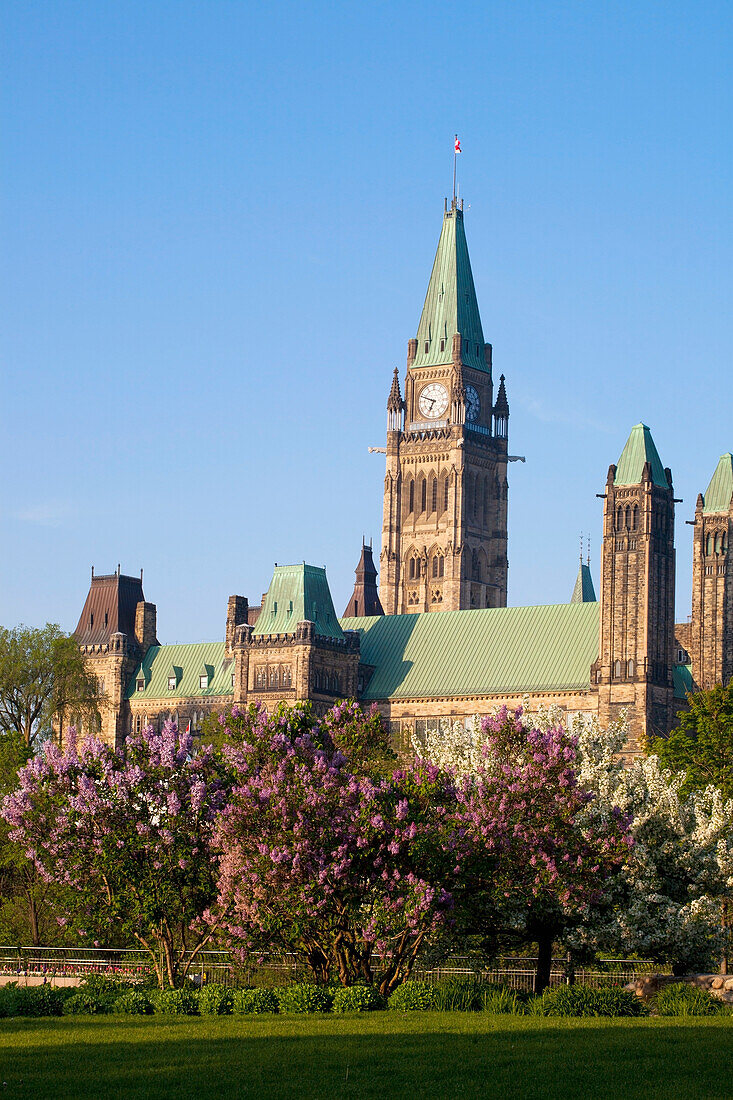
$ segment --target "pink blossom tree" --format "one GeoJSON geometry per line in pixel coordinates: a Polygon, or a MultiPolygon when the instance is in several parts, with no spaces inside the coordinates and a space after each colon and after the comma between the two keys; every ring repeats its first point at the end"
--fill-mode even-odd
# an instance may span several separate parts
{"type": "Polygon", "coordinates": [[[234,709],[226,717],[229,744],[223,749],[238,776],[229,802],[221,814],[216,838],[221,852],[219,910],[227,915],[223,923],[235,949],[245,956],[271,950],[292,952],[305,961],[320,982],[335,975],[345,986],[360,980],[377,983],[385,995],[408,976],[425,938],[447,920],[451,907],[450,883],[457,872],[455,844],[449,810],[455,806],[455,790],[448,776],[427,765],[396,772],[390,780],[356,774],[331,739],[329,730],[345,722],[355,743],[364,746],[354,707],[319,724],[305,707],[280,708],[272,717],[234,709]],[[375,974],[374,953],[381,955],[380,972],[375,974]]]}
{"type": "Polygon", "coordinates": [[[216,896],[216,861],[212,847],[215,818],[225,802],[228,787],[227,772],[220,758],[207,748],[192,757],[191,736],[180,735],[174,723],[167,723],[159,734],[151,726],[116,751],[92,737],[77,745],[73,735],[65,752],[51,742],[19,772],[20,786],[3,800],[2,815],[11,827],[11,838],[20,843],[45,880],[59,885],[66,916],[59,919],[76,921],[80,934],[109,944],[111,937],[136,941],[148,952],[160,984],[180,985],[197,955],[214,935],[217,925],[203,918],[216,896]]]}
{"type": "Polygon", "coordinates": [[[458,820],[467,843],[457,903],[467,928],[480,934],[490,949],[503,942],[538,943],[537,993],[549,983],[553,943],[594,909],[613,900],[605,885],[625,862],[632,843],[628,816],[597,801],[593,793],[581,786],[577,773],[577,739],[560,726],[544,730],[525,727],[520,709],[510,715],[505,707],[496,717],[483,719],[480,763],[458,783],[458,820]]]}

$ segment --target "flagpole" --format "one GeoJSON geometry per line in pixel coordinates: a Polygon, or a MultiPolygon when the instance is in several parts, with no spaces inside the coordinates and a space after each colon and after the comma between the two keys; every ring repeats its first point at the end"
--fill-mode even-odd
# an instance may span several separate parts
{"type": "Polygon", "coordinates": [[[455,206],[456,196],[456,172],[457,150],[457,146],[458,136],[456,132],[454,143],[454,159],[453,182],[453,206],[455,206]]]}

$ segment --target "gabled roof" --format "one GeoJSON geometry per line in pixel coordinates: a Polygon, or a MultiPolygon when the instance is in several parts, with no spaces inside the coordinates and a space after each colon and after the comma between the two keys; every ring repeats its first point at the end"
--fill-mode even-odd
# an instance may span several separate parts
{"type": "Polygon", "coordinates": [[[191,697],[227,696],[233,694],[232,677],[234,670],[234,659],[225,657],[225,646],[223,642],[212,642],[175,645],[159,645],[150,647],[132,677],[126,693],[127,699],[177,699],[191,697]],[[209,677],[207,689],[200,688],[200,677],[205,674],[209,677]],[[169,691],[168,682],[175,674],[177,681],[175,689],[169,691]],[[143,691],[137,691],[137,683],[141,678],[146,682],[143,691]]]}
{"type": "Polygon", "coordinates": [[[733,495],[733,455],[729,452],[721,455],[715,471],[704,495],[704,513],[710,513],[729,512],[733,495]]]}
{"type": "Polygon", "coordinates": [[[463,222],[463,212],[454,204],[444,215],[442,228],[423,309],[417,332],[417,352],[414,365],[418,367],[450,363],[452,358],[452,338],[458,332],[469,345],[461,352],[463,364],[487,371],[483,334],[463,222]],[[440,350],[441,339],[445,341],[444,351],[440,350]]]}
{"type": "Polygon", "coordinates": [[[571,599],[570,603],[579,603],[596,602],[596,597],[593,582],[589,566],[584,565],[581,561],[571,599]]]}
{"type": "Polygon", "coordinates": [[[590,669],[598,654],[599,603],[591,602],[541,606],[486,609],[342,619],[342,627],[360,631],[362,663],[376,667],[363,697],[367,701],[387,699],[463,696],[541,691],[589,690],[590,669]]]}
{"type": "Polygon", "coordinates": [[[123,575],[118,571],[110,575],[92,575],[90,589],[73,636],[79,645],[95,645],[109,641],[112,634],[119,632],[134,637],[136,609],[138,603],[144,601],[142,578],[123,575]]]}
{"type": "Polygon", "coordinates": [[[663,488],[668,488],[666,476],[649,428],[642,422],[633,427],[618,462],[614,481],[615,485],[633,485],[641,483],[644,465],[648,461],[651,467],[652,483],[663,488]]]}
{"type": "Polygon", "coordinates": [[[309,620],[314,622],[317,636],[343,639],[343,633],[334,609],[325,569],[303,564],[288,566],[275,566],[273,577],[253,632],[253,636],[266,636],[276,634],[295,634],[298,621],[309,620]]]}

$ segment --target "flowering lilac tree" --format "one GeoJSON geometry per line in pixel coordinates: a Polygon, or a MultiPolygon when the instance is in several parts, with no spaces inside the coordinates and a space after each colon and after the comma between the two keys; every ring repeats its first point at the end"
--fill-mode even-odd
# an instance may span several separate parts
{"type": "Polygon", "coordinates": [[[577,739],[558,726],[542,730],[525,726],[520,709],[512,715],[504,709],[481,722],[482,742],[480,761],[458,784],[462,833],[469,839],[458,901],[468,928],[479,933],[489,947],[508,941],[538,943],[537,993],[548,984],[554,941],[605,901],[604,880],[626,862],[631,842],[628,819],[617,807],[605,812],[594,812],[594,794],[579,783],[577,772],[577,739]]]}
{"type": "MultiPolygon", "coordinates": [[[[319,724],[305,708],[279,709],[273,716],[234,709],[227,717],[229,744],[224,750],[237,774],[236,786],[218,824],[217,842],[221,851],[219,909],[234,947],[244,955],[274,949],[296,953],[322,982],[335,975],[346,986],[358,980],[376,981],[385,995],[408,976],[425,938],[446,921],[451,906],[450,883],[458,870],[450,811],[455,807],[455,790],[450,779],[431,766],[418,766],[385,779],[355,774],[328,732],[342,721],[339,713],[319,724]],[[372,959],[378,951],[383,962],[376,977],[372,959]]],[[[358,723],[358,715],[351,707],[347,723],[358,723]]]]}
{"type": "Polygon", "coordinates": [[[191,757],[191,736],[180,735],[174,723],[167,723],[159,734],[151,726],[117,752],[92,737],[77,745],[73,735],[65,752],[51,742],[19,772],[20,787],[5,798],[1,812],[11,827],[11,838],[20,843],[45,880],[59,885],[66,916],[59,919],[77,921],[80,934],[106,942],[115,935],[136,940],[148,951],[160,984],[180,985],[196,956],[215,933],[215,925],[202,917],[216,896],[216,862],[212,848],[213,825],[227,795],[227,773],[220,759],[209,748],[191,757]]]}

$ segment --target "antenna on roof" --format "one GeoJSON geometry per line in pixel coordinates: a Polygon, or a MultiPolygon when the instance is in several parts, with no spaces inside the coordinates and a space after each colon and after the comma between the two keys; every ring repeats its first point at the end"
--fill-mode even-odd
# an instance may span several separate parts
{"type": "Polygon", "coordinates": [[[588,535],[587,542],[587,559],[586,563],[588,567],[590,567],[591,553],[591,537],[592,536],[588,535]]]}
{"type": "Polygon", "coordinates": [[[94,567],[92,564],[91,569],[91,577],[93,580],[94,576],[94,567]]]}
{"type": "Polygon", "coordinates": [[[584,538],[583,533],[581,531],[580,536],[580,563],[582,566],[583,560],[584,538]]]}

